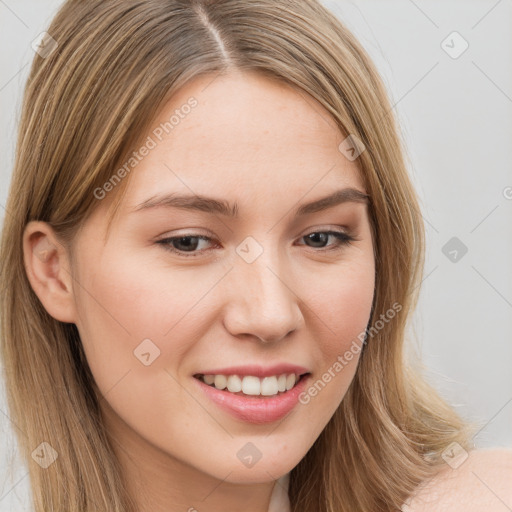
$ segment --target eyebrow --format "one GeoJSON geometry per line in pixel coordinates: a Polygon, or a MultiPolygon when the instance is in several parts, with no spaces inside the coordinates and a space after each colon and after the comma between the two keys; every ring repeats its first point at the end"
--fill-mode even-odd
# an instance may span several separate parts
{"type": "MultiPolygon", "coordinates": [[[[231,204],[227,201],[201,195],[164,194],[166,195],[153,196],[132,209],[131,213],[139,211],[145,211],[158,208],[176,208],[201,211],[212,214],[218,214],[234,218],[238,216],[239,210],[239,206],[236,202],[231,204]]],[[[349,202],[368,203],[369,199],[369,195],[361,191],[354,188],[344,188],[336,191],[325,197],[300,205],[295,211],[294,216],[301,216],[325,210],[340,204],[349,202]]]]}

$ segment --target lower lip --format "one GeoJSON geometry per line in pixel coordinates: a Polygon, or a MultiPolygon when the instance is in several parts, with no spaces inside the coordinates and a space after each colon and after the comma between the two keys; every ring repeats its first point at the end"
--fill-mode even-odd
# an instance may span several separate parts
{"type": "Polygon", "coordinates": [[[197,382],[205,394],[222,409],[231,414],[238,419],[248,422],[258,424],[270,423],[279,420],[292,411],[297,404],[299,396],[306,386],[311,374],[304,377],[290,390],[280,395],[269,397],[236,395],[226,390],[219,390],[212,386],[208,385],[199,379],[194,377],[193,380],[197,382]]]}

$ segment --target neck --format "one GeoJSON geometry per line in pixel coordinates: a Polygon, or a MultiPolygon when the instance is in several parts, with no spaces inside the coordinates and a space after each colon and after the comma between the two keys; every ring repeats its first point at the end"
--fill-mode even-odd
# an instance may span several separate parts
{"type": "MultiPolygon", "coordinates": [[[[276,481],[272,480],[268,482],[254,484],[232,483],[228,481],[229,473],[222,479],[218,479],[183,461],[179,460],[160,450],[143,439],[127,425],[118,418],[114,420],[106,410],[105,417],[110,438],[121,468],[126,487],[135,503],[137,512],[195,512],[205,510],[209,512],[224,512],[228,510],[244,510],[244,512],[269,512],[275,505],[269,509],[272,494],[276,481]]],[[[282,481],[277,483],[280,488],[276,490],[280,504],[284,497],[285,488],[282,481]]],[[[272,502],[276,503],[276,498],[272,498],[272,502]]]]}

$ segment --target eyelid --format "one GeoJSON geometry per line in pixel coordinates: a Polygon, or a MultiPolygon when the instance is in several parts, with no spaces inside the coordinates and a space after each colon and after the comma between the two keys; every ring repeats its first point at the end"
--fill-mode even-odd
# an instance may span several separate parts
{"type": "MultiPolygon", "coordinates": [[[[304,243],[298,245],[309,247],[313,253],[324,254],[328,254],[341,251],[346,247],[350,245],[355,241],[359,241],[360,239],[343,226],[336,226],[336,228],[325,228],[321,227],[315,228],[311,228],[303,234],[299,235],[296,239],[301,240],[312,234],[320,233],[329,235],[336,238],[336,243],[323,247],[317,248],[308,246],[304,243]]],[[[198,251],[183,251],[172,247],[172,241],[181,238],[195,238],[201,240],[207,240],[215,242],[216,238],[212,236],[187,231],[183,233],[172,234],[174,236],[166,236],[154,242],[163,246],[164,249],[180,257],[191,258],[198,258],[205,254],[214,250],[215,246],[198,251]]],[[[189,230],[194,228],[188,228],[189,230]]]]}
{"type": "MultiPolygon", "coordinates": [[[[187,237],[207,237],[217,241],[217,238],[211,231],[205,230],[207,232],[195,232],[194,229],[202,230],[205,228],[197,228],[191,227],[189,228],[183,228],[183,232],[177,231],[179,232],[170,232],[156,238],[155,241],[172,238],[187,237]]],[[[312,233],[335,231],[349,236],[353,235],[352,230],[346,225],[329,225],[321,225],[318,227],[308,228],[294,238],[301,238],[312,233]]]]}
{"type": "Polygon", "coordinates": [[[312,233],[323,232],[334,231],[349,235],[352,233],[348,226],[344,225],[334,225],[324,225],[316,226],[312,228],[307,228],[303,233],[298,236],[298,238],[305,236],[312,233]]]}

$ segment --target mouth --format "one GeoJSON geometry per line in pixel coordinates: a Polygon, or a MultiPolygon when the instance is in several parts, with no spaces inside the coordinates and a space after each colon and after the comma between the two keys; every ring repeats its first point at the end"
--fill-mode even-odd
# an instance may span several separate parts
{"type": "Polygon", "coordinates": [[[301,382],[309,376],[310,372],[299,373],[284,373],[279,375],[269,376],[261,378],[256,376],[249,375],[195,374],[194,378],[213,388],[231,395],[236,395],[248,398],[261,399],[275,397],[283,395],[297,386],[301,382]]]}
{"type": "Polygon", "coordinates": [[[237,420],[254,424],[266,424],[281,420],[293,410],[299,406],[301,396],[312,377],[310,372],[300,373],[287,373],[273,376],[269,375],[260,378],[253,375],[230,374],[231,375],[219,374],[195,374],[194,379],[204,395],[219,408],[228,413],[237,420]]]}

